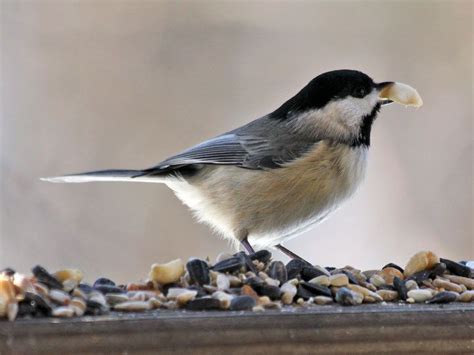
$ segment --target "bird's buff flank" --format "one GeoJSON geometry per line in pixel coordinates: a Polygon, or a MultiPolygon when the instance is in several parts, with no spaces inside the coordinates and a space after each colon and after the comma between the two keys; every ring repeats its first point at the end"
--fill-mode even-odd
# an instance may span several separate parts
{"type": "Polygon", "coordinates": [[[294,96],[272,112],[241,127],[206,141],[167,159],[149,169],[137,170],[106,170],[43,179],[52,182],[124,181],[131,182],[156,182],[166,184],[195,214],[199,220],[205,222],[226,238],[242,244],[249,253],[253,252],[252,244],[260,247],[275,246],[291,257],[299,257],[281,244],[324,219],[357,190],[364,176],[370,144],[371,128],[381,108],[393,102],[407,106],[421,107],[422,101],[416,90],[405,84],[394,82],[376,83],[364,73],[352,70],[337,70],[319,75],[294,96]]]}

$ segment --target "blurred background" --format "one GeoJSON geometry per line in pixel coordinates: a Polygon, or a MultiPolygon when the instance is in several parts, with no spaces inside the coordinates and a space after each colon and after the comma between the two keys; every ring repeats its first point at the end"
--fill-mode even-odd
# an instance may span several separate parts
{"type": "MultiPolygon", "coordinates": [[[[458,260],[474,258],[473,201],[473,1],[270,1],[1,1],[1,71],[2,79],[0,195],[0,268],[10,266],[22,272],[39,263],[51,270],[66,266],[81,268],[90,280],[100,275],[124,282],[146,277],[151,263],[194,256],[215,258],[221,251],[230,251],[229,244],[212,234],[208,227],[196,223],[189,212],[164,185],[112,183],[64,185],[42,183],[38,177],[106,168],[146,168],[185,148],[271,112],[318,74],[332,69],[349,68],[365,71],[377,81],[397,80],[415,86],[423,97],[424,106],[417,110],[394,105],[384,108],[374,127],[367,178],[356,195],[324,223],[285,245],[316,264],[339,266],[349,264],[363,269],[380,267],[389,262],[403,264],[418,250],[430,249],[445,257],[458,260]]],[[[287,259],[275,251],[276,258],[287,259]]]]}

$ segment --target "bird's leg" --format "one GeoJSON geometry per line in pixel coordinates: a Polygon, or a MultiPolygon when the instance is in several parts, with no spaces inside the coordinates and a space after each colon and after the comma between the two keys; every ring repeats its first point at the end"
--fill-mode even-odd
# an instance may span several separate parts
{"type": "Polygon", "coordinates": [[[280,244],[279,244],[275,246],[275,247],[289,257],[293,259],[297,259],[303,261],[308,264],[311,265],[311,263],[310,263],[303,258],[286,248],[280,244]]]}
{"type": "Polygon", "coordinates": [[[247,251],[249,255],[254,254],[255,252],[253,248],[248,241],[247,235],[246,237],[245,237],[241,240],[241,244],[246,251],[247,251]]]}

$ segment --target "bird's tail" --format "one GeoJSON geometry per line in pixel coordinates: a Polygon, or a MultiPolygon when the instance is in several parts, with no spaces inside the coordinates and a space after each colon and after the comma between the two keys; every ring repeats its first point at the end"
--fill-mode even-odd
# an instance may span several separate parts
{"type": "Polygon", "coordinates": [[[108,182],[112,181],[121,182],[151,182],[157,183],[164,182],[165,176],[157,176],[143,175],[143,170],[102,170],[100,171],[87,172],[81,173],[61,176],[40,178],[44,181],[56,183],[79,183],[101,181],[108,182]]]}

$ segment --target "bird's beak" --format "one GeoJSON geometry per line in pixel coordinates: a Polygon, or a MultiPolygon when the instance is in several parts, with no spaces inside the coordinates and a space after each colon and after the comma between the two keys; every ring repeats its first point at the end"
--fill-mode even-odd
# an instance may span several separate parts
{"type": "Polygon", "coordinates": [[[411,106],[418,107],[422,106],[423,102],[421,98],[416,90],[410,86],[406,84],[395,82],[383,82],[375,85],[376,87],[381,104],[384,105],[394,102],[407,106],[411,106]]]}

